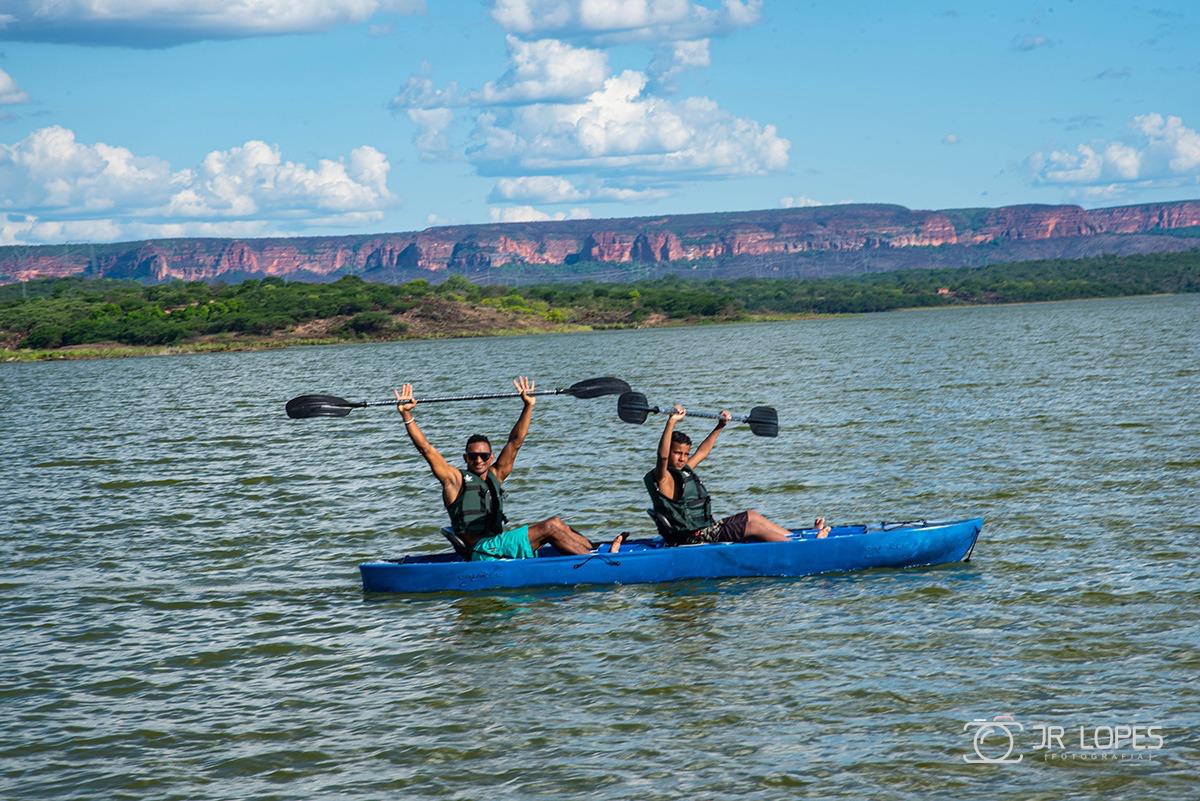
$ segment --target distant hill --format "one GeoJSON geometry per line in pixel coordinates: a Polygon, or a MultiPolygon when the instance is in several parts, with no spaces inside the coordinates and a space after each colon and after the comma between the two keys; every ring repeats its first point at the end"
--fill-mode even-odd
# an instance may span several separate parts
{"type": "Polygon", "coordinates": [[[190,238],[98,245],[68,245],[0,248],[0,283],[64,276],[109,277],[157,283],[176,279],[231,282],[270,276],[324,283],[350,274],[378,282],[395,283],[423,277],[436,281],[457,274],[479,283],[522,283],[570,280],[629,281],[675,274],[709,278],[766,277],[824,277],[916,268],[976,266],[1001,262],[1183,251],[1200,247],[1200,199],[1088,210],[1072,205],[1033,205],[928,211],[883,204],[852,204],[805,208],[628,218],[437,227],[418,232],[340,236],[246,239],[190,238]]]}

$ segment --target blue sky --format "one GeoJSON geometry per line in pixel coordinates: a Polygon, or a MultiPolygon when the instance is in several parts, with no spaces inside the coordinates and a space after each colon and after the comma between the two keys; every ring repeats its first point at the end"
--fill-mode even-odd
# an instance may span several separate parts
{"type": "Polygon", "coordinates": [[[597,218],[856,202],[890,202],[918,209],[1071,202],[1090,207],[1200,196],[1200,8],[1193,3],[810,3],[756,0],[245,0],[235,5],[214,0],[0,0],[0,244],[112,241],[169,236],[257,236],[414,230],[434,225],[537,219],[597,218]]]}

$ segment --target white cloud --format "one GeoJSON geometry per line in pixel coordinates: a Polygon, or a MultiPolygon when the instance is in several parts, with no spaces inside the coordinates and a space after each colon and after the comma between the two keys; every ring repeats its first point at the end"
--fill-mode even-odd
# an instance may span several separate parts
{"type": "Polygon", "coordinates": [[[711,63],[708,39],[672,41],[652,61],[649,70],[660,83],[669,85],[672,79],[686,69],[708,67],[711,63]]]}
{"type": "Polygon", "coordinates": [[[1100,178],[1103,165],[1099,155],[1092,147],[1085,145],[1078,145],[1074,152],[1055,150],[1045,153],[1039,151],[1033,154],[1029,161],[1038,182],[1045,183],[1075,183],[1094,182],[1100,178]]]}
{"type": "Polygon", "coordinates": [[[1134,180],[1138,177],[1142,164],[1142,155],[1137,149],[1121,143],[1110,143],[1104,150],[1104,158],[1112,174],[1123,180],[1134,180]]]}
{"type": "Polygon", "coordinates": [[[780,198],[780,206],[784,208],[802,208],[819,207],[852,204],[857,202],[851,198],[832,201],[823,201],[804,196],[788,196],[780,198]]]}
{"type": "Polygon", "coordinates": [[[516,178],[505,178],[498,181],[493,189],[489,199],[494,202],[499,201],[526,201],[556,203],[578,202],[585,199],[585,194],[571,182],[563,178],[554,176],[524,176],[516,178]]]}
{"type": "Polygon", "coordinates": [[[604,45],[633,41],[670,41],[699,39],[756,23],[761,15],[762,0],[724,0],[716,5],[686,0],[495,0],[491,16],[507,31],[527,36],[551,35],[582,38],[604,45]]]}
{"type": "MultiPolygon", "coordinates": [[[[407,81],[391,102],[393,109],[405,109],[416,130],[414,139],[423,158],[446,158],[450,152],[451,128],[469,113],[451,113],[451,109],[469,108],[475,125],[467,138],[465,157],[480,175],[500,177],[488,197],[492,203],[561,204],[588,202],[634,202],[667,197],[680,180],[766,174],[786,168],[790,144],[772,125],[731,115],[706,96],[670,100],[654,94],[647,73],[631,70],[612,75],[605,47],[628,42],[647,42],[658,54],[649,67],[659,88],[682,70],[711,65],[710,38],[759,21],[762,0],[495,0],[492,16],[505,30],[510,62],[505,73],[474,91],[460,92],[455,83],[441,88],[432,81],[428,64],[407,81]]],[[[496,214],[539,213],[534,205],[517,205],[496,214]]]]}
{"type": "Polygon", "coordinates": [[[493,222],[529,222],[552,221],[587,219],[591,218],[591,212],[585,208],[573,208],[568,212],[558,212],[551,214],[528,205],[522,206],[498,207],[490,207],[490,217],[493,222]]]}
{"type": "Polygon", "coordinates": [[[1126,194],[1129,188],[1129,185],[1109,184],[1110,185],[1084,187],[1075,194],[1083,200],[1092,201],[1109,201],[1120,197],[1126,194]]]}
{"type": "Polygon", "coordinates": [[[0,145],[0,208],[6,215],[7,227],[46,239],[86,237],[100,239],[179,232],[266,231],[269,221],[280,221],[295,229],[316,225],[356,224],[380,218],[393,197],[386,184],[390,166],[384,154],[369,146],[356,147],[345,159],[320,159],[314,168],[283,159],[277,146],[253,140],[225,151],[211,151],[196,168],[175,170],[162,158],[135,155],[129,149],[101,143],[80,143],[70,129],[53,126],[37,130],[13,145],[0,145]]]}
{"type": "Polygon", "coordinates": [[[173,190],[184,182],[163,159],[136,156],[128,149],[101,143],[90,145],[77,142],[73,132],[60,126],[52,126],[34,131],[14,145],[0,145],[0,207],[7,211],[26,211],[55,210],[67,214],[88,214],[126,206],[154,206],[166,202],[173,190]]]}
{"type": "Polygon", "coordinates": [[[705,67],[710,66],[709,39],[700,39],[699,40],[681,41],[675,42],[673,46],[674,59],[677,65],[684,67],[705,67]]]}
{"type": "Polygon", "coordinates": [[[796,208],[817,207],[830,204],[808,197],[802,196],[787,196],[780,198],[779,203],[782,208],[796,208]]]}
{"type": "Polygon", "coordinates": [[[386,184],[389,165],[382,153],[367,145],[354,149],[348,161],[319,160],[316,169],[282,159],[278,147],[259,141],[250,141],[226,151],[213,151],[207,155],[198,169],[182,171],[185,187],[173,193],[165,210],[168,215],[189,218],[265,216],[270,217],[308,216],[317,217],[320,213],[333,212],[351,214],[365,210],[376,211],[389,196],[386,184]]]}
{"type": "Polygon", "coordinates": [[[1111,195],[1119,184],[1137,182],[1141,188],[1175,182],[1181,178],[1200,177],[1200,133],[1185,126],[1180,117],[1151,113],[1135,117],[1131,123],[1134,142],[1113,141],[1079,144],[1072,150],[1053,150],[1047,153],[1037,151],[1029,159],[1036,183],[1047,184],[1087,185],[1111,195]]]}
{"type": "Polygon", "coordinates": [[[14,79],[4,70],[0,69],[0,105],[15,104],[28,102],[29,98],[27,94],[19,87],[14,79]]]}
{"type": "Polygon", "coordinates": [[[108,219],[64,220],[42,220],[35,216],[0,214],[0,245],[25,245],[76,242],[91,242],[190,237],[244,237],[269,235],[274,232],[265,221],[244,221],[164,223],[120,221],[108,219]]]}
{"type": "Polygon", "coordinates": [[[489,112],[479,115],[467,157],[485,174],[512,175],[573,171],[605,171],[611,174],[688,177],[761,174],[782,169],[788,162],[789,141],[779,136],[775,127],[732,116],[708,98],[694,97],[677,102],[643,95],[647,76],[632,70],[609,78],[601,89],[579,104],[533,105],[502,112],[489,112]]]}
{"type": "Polygon", "coordinates": [[[950,133],[943,137],[942,143],[946,145],[957,145],[960,140],[956,134],[950,133]]]}
{"type": "Polygon", "coordinates": [[[474,99],[485,105],[548,102],[577,101],[601,87],[609,73],[606,53],[597,50],[575,47],[554,39],[525,41],[509,35],[507,41],[512,66],[498,81],[486,83],[474,99]]]}
{"type": "Polygon", "coordinates": [[[1164,117],[1156,113],[1138,116],[1134,119],[1135,128],[1148,139],[1147,153],[1152,162],[1159,165],[1165,162],[1166,170],[1177,174],[1194,172],[1200,165],[1200,133],[1184,126],[1181,118],[1177,116],[1164,117]]]}
{"type": "Polygon", "coordinates": [[[666,197],[668,193],[660,189],[636,189],[624,187],[600,185],[581,187],[560,176],[539,175],[499,179],[489,196],[489,202],[519,202],[560,204],[587,201],[612,201],[625,202],[666,197]]]}
{"type": "Polygon", "coordinates": [[[390,106],[394,109],[408,109],[412,108],[427,109],[460,107],[466,104],[466,98],[460,97],[457,83],[452,82],[445,88],[438,88],[428,73],[430,65],[426,64],[422,68],[422,73],[410,77],[405,83],[398,94],[391,99],[390,106]]]}
{"type": "Polygon", "coordinates": [[[101,220],[41,222],[33,215],[18,215],[0,214],[0,245],[40,244],[50,242],[89,241],[111,241],[120,237],[120,228],[108,220],[101,220]]]}
{"type": "Polygon", "coordinates": [[[5,4],[4,36],[9,39],[123,45],[139,47],[160,47],[206,39],[224,39],[324,31],[341,24],[363,22],[380,13],[412,14],[424,11],[424,0],[241,0],[235,3],[213,0],[13,0],[5,4]]]}
{"type": "Polygon", "coordinates": [[[726,19],[731,25],[746,26],[754,24],[759,20],[762,8],[762,0],[724,0],[722,8],[726,19]]]}
{"type": "Polygon", "coordinates": [[[1031,51],[1039,48],[1052,46],[1054,42],[1044,35],[1032,34],[1014,36],[1012,40],[1011,45],[1014,50],[1025,52],[1031,51]]]}
{"type": "Polygon", "coordinates": [[[579,22],[588,30],[621,30],[640,29],[655,25],[676,24],[683,22],[690,9],[688,3],[677,0],[583,0],[578,4],[579,22]]]}
{"type": "Polygon", "coordinates": [[[454,117],[453,109],[446,108],[414,108],[407,111],[407,115],[416,127],[416,131],[413,141],[423,159],[430,160],[445,156],[450,151],[449,129],[454,117]]]}
{"type": "Polygon", "coordinates": [[[466,106],[517,105],[544,102],[578,101],[602,86],[609,73],[606,53],[599,50],[577,47],[554,39],[527,41],[508,35],[509,68],[498,80],[486,82],[480,91],[461,95],[458,85],[452,82],[444,88],[438,87],[429,75],[431,68],[428,64],[423,65],[420,74],[411,76],[390,102],[392,109],[442,109],[466,106]]]}

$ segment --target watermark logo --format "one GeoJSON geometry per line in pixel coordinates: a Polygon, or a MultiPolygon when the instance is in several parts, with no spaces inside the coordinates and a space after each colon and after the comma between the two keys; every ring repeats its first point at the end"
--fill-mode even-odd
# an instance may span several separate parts
{"type": "Polygon", "coordinates": [[[971,732],[971,752],[963,755],[964,762],[979,764],[1014,764],[1023,761],[1022,745],[1027,745],[1042,761],[1151,761],[1166,744],[1162,726],[1137,724],[1113,723],[1068,726],[1039,722],[1026,726],[1007,713],[988,718],[976,718],[964,725],[964,732],[971,732]]]}
{"type": "Polygon", "coordinates": [[[965,762],[972,763],[994,764],[1019,763],[1023,758],[1022,754],[1013,755],[1016,748],[1016,734],[1024,730],[1024,726],[1009,715],[996,715],[991,720],[983,719],[975,719],[964,725],[964,731],[974,730],[972,745],[974,753],[962,756],[965,762]]]}

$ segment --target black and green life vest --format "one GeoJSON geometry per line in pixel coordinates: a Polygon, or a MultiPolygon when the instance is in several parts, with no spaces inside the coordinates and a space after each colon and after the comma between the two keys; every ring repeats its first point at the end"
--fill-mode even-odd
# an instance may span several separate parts
{"type": "Polygon", "coordinates": [[[655,469],[644,475],[644,482],[651,497],[654,509],[668,521],[673,533],[682,536],[706,527],[713,522],[711,514],[711,498],[695,472],[690,468],[685,466],[681,471],[668,467],[669,471],[675,480],[677,488],[681,488],[678,499],[665,497],[658,489],[655,469]]]}
{"type": "Polygon", "coordinates": [[[507,518],[503,511],[503,499],[505,491],[490,469],[483,478],[460,468],[462,483],[458,496],[447,508],[454,532],[461,538],[469,542],[501,533],[507,518]]]}

